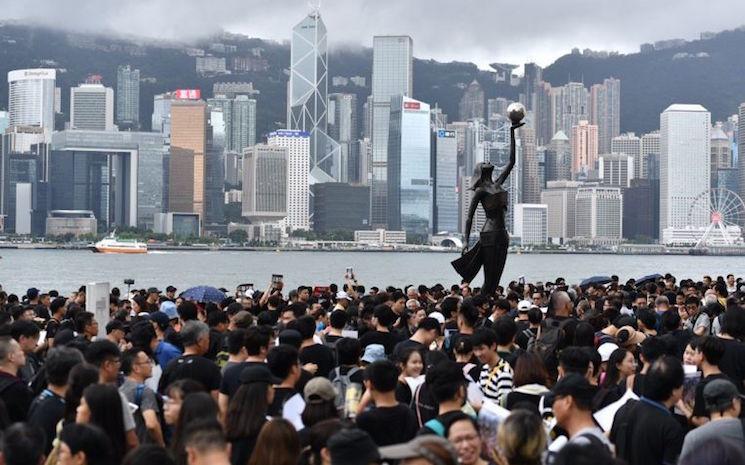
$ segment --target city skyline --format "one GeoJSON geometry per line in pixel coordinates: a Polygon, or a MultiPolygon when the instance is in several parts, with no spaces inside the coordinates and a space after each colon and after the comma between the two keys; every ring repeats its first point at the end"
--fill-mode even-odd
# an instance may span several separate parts
{"type": "MultiPolygon", "coordinates": [[[[469,1],[464,4],[451,2],[418,0],[407,2],[380,1],[363,3],[328,0],[321,5],[329,30],[334,30],[330,42],[333,46],[370,46],[373,35],[410,34],[418,44],[418,57],[450,61],[472,61],[485,70],[491,62],[534,62],[546,66],[575,47],[626,53],[636,51],[641,43],[674,38],[695,39],[701,32],[739,27],[745,14],[745,4],[733,0],[708,4],[707,15],[700,15],[700,5],[692,0],[677,1],[675,10],[670,10],[663,2],[653,3],[634,0],[627,2],[603,2],[602,7],[579,0],[558,3],[542,0],[543,6],[532,5],[530,19],[531,27],[527,27],[522,8],[508,10],[498,3],[469,1]],[[444,43],[441,39],[441,30],[466,30],[469,34],[457,34],[444,43]],[[630,11],[645,11],[644,15],[629,15],[630,11]],[[661,15],[667,19],[663,24],[657,20],[661,15]],[[415,14],[419,21],[409,21],[415,14]],[[493,18],[501,18],[497,25],[493,18]]],[[[147,38],[186,41],[203,38],[223,30],[259,38],[284,42],[290,39],[286,33],[296,21],[294,12],[308,8],[307,2],[295,0],[251,1],[251,15],[235,15],[245,4],[236,0],[226,0],[205,4],[196,0],[182,1],[176,9],[167,4],[135,3],[123,11],[117,3],[110,1],[95,2],[42,0],[33,3],[15,2],[4,7],[0,19],[20,20],[69,30],[112,33],[147,38]],[[83,7],[88,12],[84,15],[77,14],[83,7]]]]}

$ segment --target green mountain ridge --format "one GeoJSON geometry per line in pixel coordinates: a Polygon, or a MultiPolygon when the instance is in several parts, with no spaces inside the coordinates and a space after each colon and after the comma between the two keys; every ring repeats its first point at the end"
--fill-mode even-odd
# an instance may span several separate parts
{"type": "MultiPolygon", "coordinates": [[[[262,135],[285,126],[287,69],[289,65],[289,44],[226,33],[191,45],[133,38],[113,38],[99,34],[77,33],[15,23],[2,23],[0,27],[0,76],[6,76],[8,71],[21,68],[54,67],[58,69],[58,86],[62,88],[62,109],[65,114],[69,108],[69,88],[83,82],[89,74],[101,74],[105,85],[116,88],[116,69],[118,65],[129,64],[141,70],[140,120],[144,130],[149,130],[154,95],[180,88],[200,88],[204,98],[212,96],[212,83],[220,81],[251,81],[258,90],[257,134],[262,135]],[[199,76],[195,70],[195,57],[188,54],[190,46],[227,58],[252,56],[257,49],[266,63],[266,69],[212,77],[199,76]],[[210,45],[216,43],[235,46],[235,52],[209,52],[210,45]]],[[[556,86],[565,84],[570,76],[575,80],[582,79],[587,86],[611,76],[621,79],[621,128],[625,131],[647,132],[658,128],[660,112],[672,103],[700,103],[712,112],[712,120],[721,120],[737,112],[737,105],[745,100],[745,29],[721,32],[710,39],[688,42],[678,47],[641,54],[614,55],[604,58],[573,54],[563,56],[544,70],[544,79],[556,86]]],[[[471,63],[414,59],[414,98],[439,106],[451,121],[457,120],[459,102],[467,84],[476,79],[481,83],[487,98],[502,97],[517,99],[521,88],[495,82],[493,73],[481,70],[471,63]]],[[[329,49],[329,76],[362,76],[367,78],[367,86],[333,87],[329,78],[329,92],[357,93],[360,110],[370,92],[371,82],[372,49],[345,47],[329,49]]],[[[7,102],[7,85],[0,85],[0,108],[7,102]]]]}

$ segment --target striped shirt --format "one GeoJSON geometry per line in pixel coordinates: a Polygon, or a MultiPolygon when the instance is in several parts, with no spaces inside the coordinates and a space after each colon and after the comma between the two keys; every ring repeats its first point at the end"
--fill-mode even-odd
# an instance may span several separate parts
{"type": "Polygon", "coordinates": [[[512,379],[513,373],[511,366],[505,359],[500,358],[499,362],[492,368],[487,365],[483,365],[479,380],[479,385],[483,393],[484,397],[500,405],[504,406],[507,394],[512,391],[513,383],[512,379]]]}

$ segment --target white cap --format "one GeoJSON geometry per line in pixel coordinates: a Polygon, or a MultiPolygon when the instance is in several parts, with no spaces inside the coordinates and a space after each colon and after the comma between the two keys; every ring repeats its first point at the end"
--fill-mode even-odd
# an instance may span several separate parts
{"type": "Polygon", "coordinates": [[[441,325],[445,323],[445,319],[443,314],[439,312],[436,311],[429,314],[428,317],[436,319],[441,325]]]}
{"type": "Polygon", "coordinates": [[[605,362],[609,361],[611,355],[615,350],[619,348],[619,346],[611,342],[607,342],[602,344],[598,347],[598,351],[601,356],[601,362],[605,362]]]}
{"type": "Polygon", "coordinates": [[[527,311],[532,307],[532,303],[530,301],[526,300],[522,300],[518,303],[517,307],[518,311],[527,311]]]}
{"type": "Polygon", "coordinates": [[[347,299],[345,300],[352,301],[352,298],[344,291],[340,291],[336,293],[336,300],[347,299]]]}

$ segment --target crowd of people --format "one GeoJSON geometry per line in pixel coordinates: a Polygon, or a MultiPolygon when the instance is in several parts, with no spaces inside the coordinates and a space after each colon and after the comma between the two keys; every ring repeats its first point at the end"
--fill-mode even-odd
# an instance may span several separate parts
{"type": "Polygon", "coordinates": [[[440,284],[366,289],[351,277],[341,286],[287,288],[277,279],[262,292],[241,287],[220,301],[198,302],[184,299],[173,286],[126,292],[112,288],[108,312],[93,313],[84,286],[68,297],[52,290],[29,289],[22,295],[0,291],[0,450],[4,465],[366,465],[388,463],[411,465],[596,465],[745,464],[745,439],[742,402],[745,386],[745,283],[732,276],[679,281],[670,274],[622,283],[617,277],[570,286],[562,277],[550,282],[512,282],[488,296],[466,283],[446,288],[440,284]]]}

